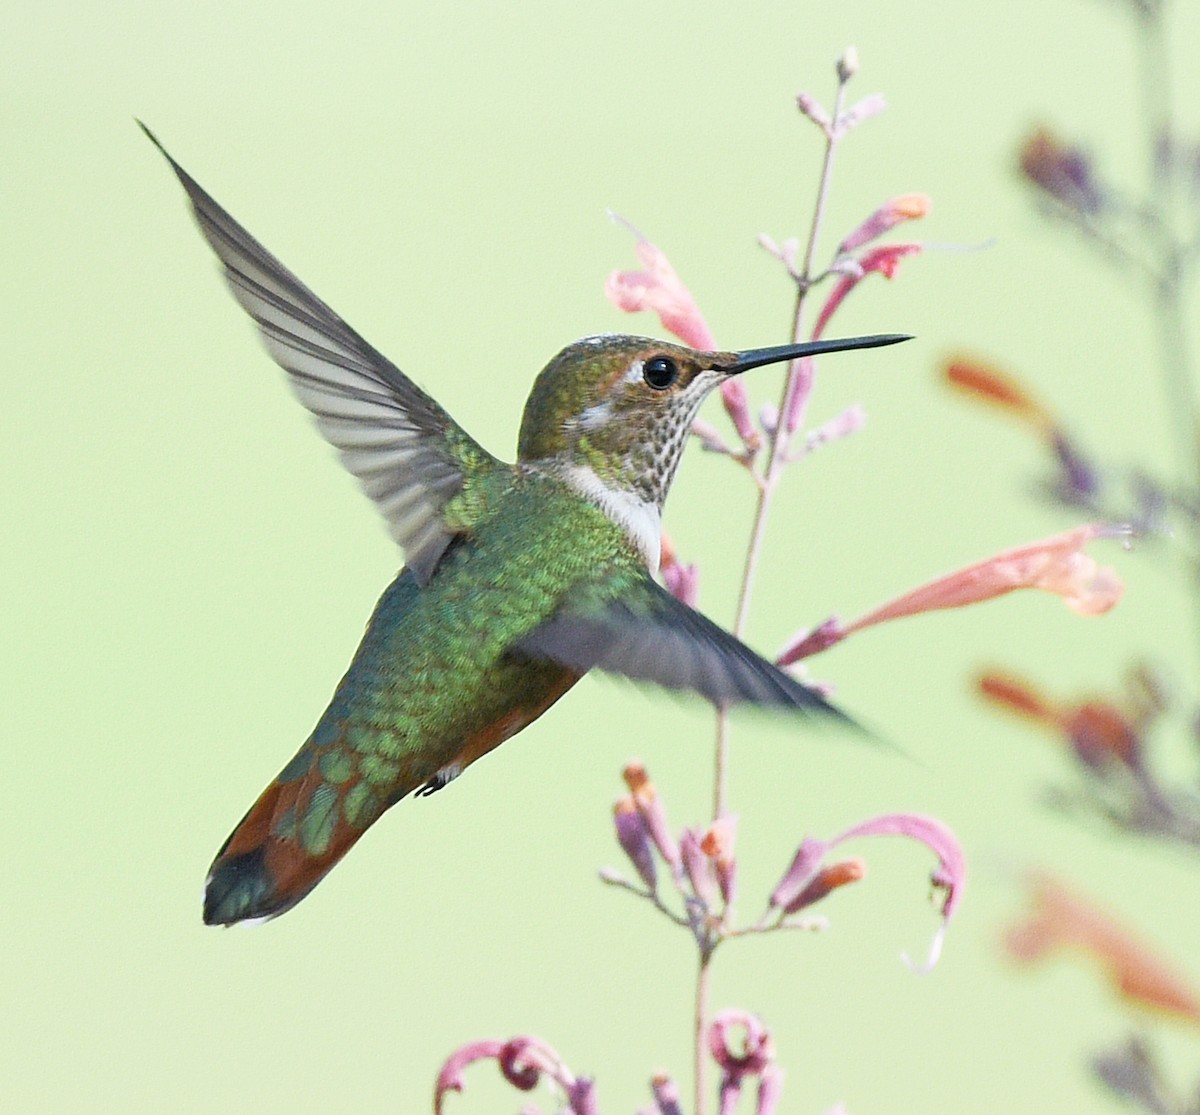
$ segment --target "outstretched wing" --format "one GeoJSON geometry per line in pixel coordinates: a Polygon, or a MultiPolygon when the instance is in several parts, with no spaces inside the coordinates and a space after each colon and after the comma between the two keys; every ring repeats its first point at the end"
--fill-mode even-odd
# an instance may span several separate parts
{"type": "Polygon", "coordinates": [[[252,237],[171,157],[145,125],[140,125],[170,164],[189,197],[201,231],[223,264],[225,277],[236,299],[256,322],[270,355],[288,372],[292,388],[387,520],[392,536],[405,552],[407,564],[422,585],[427,582],[455,531],[443,520],[443,507],[461,491],[466,471],[496,461],[452,420],[445,410],[359,335],[252,237]]]}
{"type": "Polygon", "coordinates": [[[534,657],[548,658],[581,673],[594,668],[678,690],[693,690],[720,707],[739,703],[792,708],[854,724],[815,690],[803,685],[755,653],[740,640],[676,598],[643,573],[633,578],[622,572],[610,578],[580,583],[571,591],[555,613],[519,642],[521,651],[534,657]]]}

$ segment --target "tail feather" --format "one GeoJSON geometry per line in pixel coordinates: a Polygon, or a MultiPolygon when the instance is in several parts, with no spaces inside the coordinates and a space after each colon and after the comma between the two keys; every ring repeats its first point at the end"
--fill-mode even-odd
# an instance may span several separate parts
{"type": "Polygon", "coordinates": [[[361,779],[356,763],[349,762],[340,768],[329,760],[330,752],[306,746],[259,798],[226,841],[214,861],[206,882],[203,915],[205,923],[212,925],[267,920],[284,913],[306,896],[348,851],[370,825],[397,796],[384,803],[371,785],[361,779]]]}

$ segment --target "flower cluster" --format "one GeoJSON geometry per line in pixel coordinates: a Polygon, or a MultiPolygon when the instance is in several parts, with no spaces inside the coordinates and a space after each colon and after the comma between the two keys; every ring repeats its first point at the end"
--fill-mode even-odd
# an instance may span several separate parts
{"type": "MultiPolygon", "coordinates": [[[[530,1092],[541,1083],[553,1091],[557,1115],[600,1115],[596,1091],[592,1079],[575,1075],[552,1047],[537,1037],[520,1036],[504,1041],[489,1039],[472,1042],[455,1051],[444,1063],[438,1075],[434,1099],[435,1115],[443,1115],[445,1097],[451,1092],[462,1092],[465,1087],[464,1070],[477,1061],[494,1061],[506,1081],[519,1091],[530,1092]]],[[[706,1051],[720,1072],[718,1098],[720,1115],[733,1115],[746,1086],[755,1084],[754,1115],[776,1115],[785,1075],[776,1060],[773,1039],[759,1018],[743,1010],[731,1009],[718,1013],[707,1030],[706,1051]]],[[[655,1107],[642,1110],[638,1115],[683,1115],[678,1087],[668,1075],[659,1073],[649,1083],[655,1107]]],[[[825,1115],[845,1115],[840,1106],[825,1115]]],[[[538,1108],[524,1107],[523,1112],[536,1113],[538,1108]]]]}
{"type": "Polygon", "coordinates": [[[960,902],[966,874],[965,856],[952,831],[939,820],[916,813],[887,814],[862,821],[828,840],[804,837],[754,923],[736,925],[734,917],[738,870],[735,848],[737,818],[723,815],[706,826],[686,827],[676,839],[668,821],[664,800],[641,763],[626,765],[622,774],[630,792],[616,800],[613,811],[616,839],[636,872],[637,883],[612,869],[603,869],[601,879],[649,901],[670,920],[691,932],[702,955],[707,957],[722,941],[786,929],[820,930],[826,927],[825,919],[811,916],[812,908],[840,887],[863,880],[867,868],[858,856],[829,862],[830,852],[846,843],[864,837],[903,836],[921,843],[938,858],[930,883],[941,898],[939,910],[942,921],[926,969],[937,962],[944,930],[960,902]]]}

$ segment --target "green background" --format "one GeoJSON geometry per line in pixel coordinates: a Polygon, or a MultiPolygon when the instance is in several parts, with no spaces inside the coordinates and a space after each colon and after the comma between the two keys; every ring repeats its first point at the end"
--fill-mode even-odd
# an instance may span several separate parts
{"type": "MultiPolygon", "coordinates": [[[[200,925],[200,885],[215,848],[321,712],[398,557],[371,508],[310,426],[221,284],[168,169],[132,123],[136,114],[232,213],[495,452],[508,456],[532,375],[562,344],[591,331],[658,329],[652,319],[623,319],[601,296],[606,272],[633,264],[631,239],[603,217],[615,208],[667,251],[724,345],[744,347],[786,340],[790,288],[754,239],[806,231],[821,145],[791,102],[800,88],[831,99],[833,60],[853,41],[864,63],[852,93],[885,92],[892,108],[849,138],[837,167],[825,249],[888,196],[919,189],[934,199],[920,238],[989,251],[927,253],[859,289],[839,314],[838,333],[907,330],[920,338],[899,350],[827,359],[811,413],[821,419],[861,400],[870,427],[793,470],[777,503],[748,639],[766,652],[833,611],[850,617],[931,575],[1072,524],[1029,496],[1042,459],[1021,431],[948,397],[935,380],[938,360],[962,345],[1018,368],[1093,446],[1119,461],[1169,462],[1146,313],[1088,252],[1038,219],[1013,171],[1015,143],[1043,119],[1104,153],[1113,174],[1136,186],[1144,166],[1128,14],[1120,2],[668,3],[415,5],[10,4],[0,16],[0,301],[5,309],[0,488],[3,499],[3,885],[0,909],[0,1103],[8,1110],[426,1111],[440,1060],[468,1039],[535,1031],[598,1083],[606,1113],[648,1103],[648,1075],[667,1068],[687,1089],[693,954],[684,935],[594,876],[619,860],[607,814],[628,757],[646,761],[677,825],[704,821],[710,793],[711,718],[706,709],[596,677],[445,793],[396,808],[301,908],[262,929],[221,932],[200,925]]],[[[787,1112],[1033,1112],[1104,1110],[1083,1057],[1127,1032],[1130,1017],[1084,968],[1064,963],[1015,973],[997,949],[1026,864],[1049,866],[1119,911],[1199,980],[1193,862],[1061,819],[1037,803],[1042,786],[1068,777],[1054,744],[979,707],[968,680],[981,663],[1008,664],[1062,694],[1114,686],[1132,656],[1156,654],[1184,681],[1196,666],[1169,560],[1108,546],[1130,592],[1110,617],[1084,621],[1040,593],[864,633],[813,664],[849,710],[903,744],[916,761],[753,715],[736,721],[731,796],[740,818],[741,910],[753,918],[804,832],[827,836],[871,814],[908,808],[937,814],[958,831],[973,877],[938,970],[921,979],[897,959],[923,949],[937,921],[926,901],[928,856],[895,840],[863,845],[869,880],[826,903],[831,932],[736,944],[717,957],[713,1002],[761,1012],[788,1070],[787,1112]]],[[[743,474],[691,449],[666,517],[685,557],[702,562],[704,609],[728,624],[752,498],[743,474]]],[[[1181,104],[1195,105],[1200,17],[1191,5],[1174,21],[1181,104]]],[[[515,1110],[520,1101],[480,1067],[450,1112],[515,1110]]],[[[1156,1038],[1188,1080],[1197,1061],[1194,1037],[1154,1023],[1156,1038]]],[[[778,379],[764,369],[750,385],[756,401],[775,397],[778,379]]]]}

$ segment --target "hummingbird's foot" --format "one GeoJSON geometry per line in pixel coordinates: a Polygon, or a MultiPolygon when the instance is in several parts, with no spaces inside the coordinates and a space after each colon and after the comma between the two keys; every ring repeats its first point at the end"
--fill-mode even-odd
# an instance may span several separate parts
{"type": "Polygon", "coordinates": [[[417,791],[415,796],[428,796],[443,788],[460,775],[463,769],[459,763],[451,763],[441,768],[417,791]]]}

